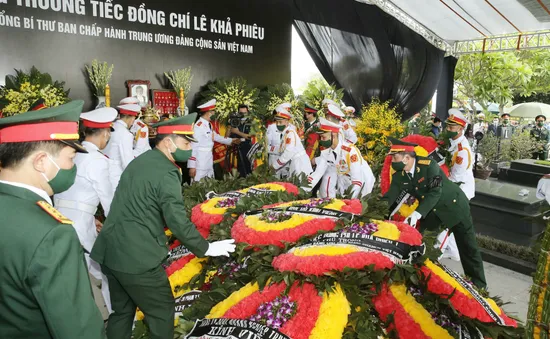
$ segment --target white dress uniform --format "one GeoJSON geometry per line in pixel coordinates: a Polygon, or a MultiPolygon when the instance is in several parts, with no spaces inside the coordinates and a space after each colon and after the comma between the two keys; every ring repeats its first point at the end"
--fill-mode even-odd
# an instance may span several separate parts
{"type": "Polygon", "coordinates": [[[537,187],[536,197],[539,199],[545,199],[550,205],[550,178],[546,178],[544,177],[539,180],[537,187]]]}
{"type": "MultiPolygon", "coordinates": [[[[361,198],[371,193],[375,183],[375,177],[369,165],[362,157],[360,152],[353,144],[345,142],[340,144],[340,141],[335,149],[330,148],[322,151],[321,156],[315,159],[317,167],[314,173],[307,178],[311,189],[320,181],[332,167],[337,174],[336,179],[336,185],[333,186],[329,184],[324,187],[320,186],[320,196],[323,198],[332,198],[336,197],[336,186],[340,195],[343,195],[350,186],[352,186],[352,198],[361,198]]],[[[322,118],[320,118],[320,130],[326,132],[332,132],[341,127],[322,118]]]]}
{"type": "Polygon", "coordinates": [[[351,118],[355,112],[355,108],[351,106],[348,106],[344,108],[344,112],[345,112],[347,116],[346,118],[342,123],[344,134],[345,139],[349,142],[355,144],[358,142],[358,138],[354,128],[356,127],[356,125],[355,121],[351,118]]]}
{"type": "Polygon", "coordinates": [[[280,155],[273,167],[278,171],[287,165],[288,165],[290,176],[299,176],[303,173],[307,176],[313,172],[310,160],[300,139],[297,132],[292,127],[288,126],[283,132],[283,136],[281,140],[280,151],[280,155]]]}
{"type": "MultiPolygon", "coordinates": [[[[278,130],[276,123],[272,123],[267,127],[266,134],[267,145],[268,155],[268,165],[271,167],[276,167],[277,161],[281,155],[280,151],[281,149],[281,142],[283,137],[283,133],[278,130]]],[[[284,167],[277,171],[276,175],[278,178],[287,177],[289,174],[289,166],[285,165],[284,167]]],[[[274,111],[278,112],[282,111],[287,113],[291,107],[291,103],[284,103],[277,106],[274,111]]],[[[289,124],[289,128],[297,131],[296,125],[289,124]]]]}
{"type": "MultiPolygon", "coordinates": [[[[338,179],[338,174],[335,166],[328,166],[322,179],[320,189],[320,195],[326,194],[330,197],[335,197],[337,190],[336,186],[338,179]]],[[[343,127],[342,123],[345,119],[345,115],[335,102],[329,99],[325,99],[322,104],[326,104],[327,116],[332,116],[340,121],[339,125],[340,127],[338,133],[338,144],[341,145],[347,140],[346,135],[342,127],[343,127]]]]}
{"type": "MultiPolygon", "coordinates": [[[[112,185],[116,188],[117,186],[123,171],[134,158],[140,155],[141,150],[134,150],[134,136],[130,131],[126,123],[121,120],[117,120],[113,125],[114,130],[111,135],[111,138],[107,146],[103,152],[109,157],[111,161],[110,176],[112,185]]],[[[141,110],[140,106],[136,104],[125,104],[117,107],[120,114],[132,115],[137,116],[141,110]]]]}
{"type": "Polygon", "coordinates": [[[207,120],[201,117],[194,126],[194,137],[197,141],[196,143],[192,143],[192,156],[188,162],[188,168],[196,168],[196,175],[193,181],[198,181],[205,177],[214,178],[214,172],[213,151],[214,141],[226,145],[231,145],[233,138],[226,138],[221,136],[213,130],[211,123],[207,120]]]}
{"type": "Polygon", "coordinates": [[[136,119],[133,125],[129,131],[134,135],[134,153],[136,157],[152,149],[149,142],[149,129],[147,125],[139,119],[136,119]]]}
{"type": "MultiPolygon", "coordinates": [[[[109,313],[112,312],[107,278],[102,274],[100,265],[91,259],[89,255],[97,237],[95,221],[95,215],[98,205],[102,206],[106,216],[109,214],[111,204],[115,191],[109,179],[110,160],[101,152],[95,144],[85,141],[81,143],[89,153],[77,153],[74,160],[77,170],[77,174],[74,185],[67,191],[54,195],[55,207],[64,215],[71,219],[81,244],[85,251],[85,258],[89,273],[102,282],[102,294],[109,313]]],[[[89,121],[106,125],[106,127],[97,126],[96,128],[109,128],[112,122],[117,117],[117,112],[114,108],[105,107],[81,115],[82,123],[86,126],[89,121]]]]}
{"type": "Polygon", "coordinates": [[[473,170],[474,161],[469,143],[466,137],[462,134],[458,139],[450,141],[451,145],[450,144],[449,152],[453,154],[452,158],[452,162],[449,179],[456,183],[461,183],[460,187],[467,197],[470,200],[475,197],[475,182],[473,170]]]}

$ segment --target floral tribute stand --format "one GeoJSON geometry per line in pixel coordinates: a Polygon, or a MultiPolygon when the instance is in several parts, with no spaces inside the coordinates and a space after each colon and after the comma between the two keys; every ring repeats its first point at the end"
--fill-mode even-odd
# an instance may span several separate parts
{"type": "MultiPolygon", "coordinates": [[[[380,204],[372,198],[363,201],[342,199],[304,199],[306,194],[291,184],[272,182],[224,193],[211,193],[206,200],[189,202],[194,220],[203,235],[213,241],[232,236],[239,246],[230,258],[196,258],[185,249],[166,231],[172,250],[165,268],[175,297],[178,301],[175,330],[177,338],[201,339],[210,338],[350,339],[370,338],[521,338],[524,332],[519,323],[504,313],[497,299],[490,299],[485,291],[479,291],[468,280],[438,263],[439,252],[425,245],[421,233],[400,221],[379,220],[371,216],[379,215],[380,204]]],[[[147,338],[146,317],[138,313],[134,338],[147,338]]],[[[207,182],[195,185],[213,185],[207,182]]]]}

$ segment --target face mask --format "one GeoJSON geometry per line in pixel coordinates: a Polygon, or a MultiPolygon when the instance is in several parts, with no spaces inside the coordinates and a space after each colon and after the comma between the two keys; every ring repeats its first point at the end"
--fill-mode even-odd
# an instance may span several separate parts
{"type": "Polygon", "coordinates": [[[455,139],[458,135],[459,133],[455,131],[455,132],[448,131],[448,133],[447,134],[450,139],[455,139]]]}
{"type": "Polygon", "coordinates": [[[286,126],[284,125],[277,125],[277,129],[281,132],[283,132],[285,130],[286,126]]]}
{"type": "Polygon", "coordinates": [[[509,120],[503,120],[503,125],[508,125],[509,124],[509,120]]]}
{"type": "Polygon", "coordinates": [[[179,149],[171,139],[169,139],[171,142],[176,148],[177,149],[173,152],[171,152],[171,153],[173,157],[176,162],[187,162],[192,155],[192,150],[183,150],[179,149]]]}
{"type": "Polygon", "coordinates": [[[319,146],[321,147],[328,148],[332,147],[332,140],[319,140],[319,146]]]}
{"type": "Polygon", "coordinates": [[[44,173],[41,173],[46,180],[50,186],[54,194],[62,193],[70,188],[74,184],[77,172],[77,168],[75,164],[71,169],[61,169],[53,159],[47,154],[48,159],[53,163],[58,170],[57,174],[50,181],[44,173]]]}
{"type": "Polygon", "coordinates": [[[544,122],[540,121],[542,122],[538,122],[537,124],[539,127],[543,127],[544,126],[544,122]]]}
{"type": "Polygon", "coordinates": [[[397,162],[392,162],[392,167],[394,171],[399,172],[404,170],[406,165],[401,161],[397,162]]]}

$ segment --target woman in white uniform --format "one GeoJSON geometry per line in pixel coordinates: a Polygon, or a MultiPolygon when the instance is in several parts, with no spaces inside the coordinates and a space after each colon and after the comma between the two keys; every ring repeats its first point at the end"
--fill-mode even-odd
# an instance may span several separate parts
{"type": "Polygon", "coordinates": [[[107,145],[111,132],[111,126],[117,115],[117,111],[113,108],[105,107],[90,112],[81,114],[81,125],[84,138],[82,144],[89,153],[78,153],[74,160],[77,170],[77,174],[74,185],[68,190],[54,196],[55,207],[64,215],[73,221],[73,225],[85,252],[85,258],[89,272],[97,279],[102,282],[102,294],[109,313],[111,313],[111,308],[107,278],[102,274],[100,265],[90,258],[89,254],[96,240],[100,225],[96,227],[95,214],[100,203],[107,217],[114,194],[114,189],[109,178],[109,159],[99,151],[107,145]]]}

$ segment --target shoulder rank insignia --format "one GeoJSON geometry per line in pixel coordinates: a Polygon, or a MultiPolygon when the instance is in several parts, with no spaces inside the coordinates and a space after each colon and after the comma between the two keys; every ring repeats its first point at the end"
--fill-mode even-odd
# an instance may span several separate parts
{"type": "Polygon", "coordinates": [[[202,125],[202,121],[200,121],[195,125],[199,127],[202,125]]]}
{"type": "Polygon", "coordinates": [[[419,159],[418,164],[423,165],[430,165],[431,161],[428,159],[424,160],[420,160],[419,159]]]}
{"type": "Polygon", "coordinates": [[[458,151],[462,151],[463,149],[463,148],[462,144],[458,144],[458,151]]]}
{"type": "Polygon", "coordinates": [[[37,205],[43,209],[43,210],[60,223],[65,224],[72,225],[74,221],[72,221],[63,215],[56,209],[55,208],[45,201],[42,200],[37,202],[37,205]]]}
{"type": "Polygon", "coordinates": [[[342,146],[342,149],[347,152],[350,152],[351,150],[351,148],[346,146],[342,146]]]}
{"type": "Polygon", "coordinates": [[[352,158],[350,158],[352,163],[354,163],[358,161],[358,156],[355,154],[350,157],[352,158]]]}

